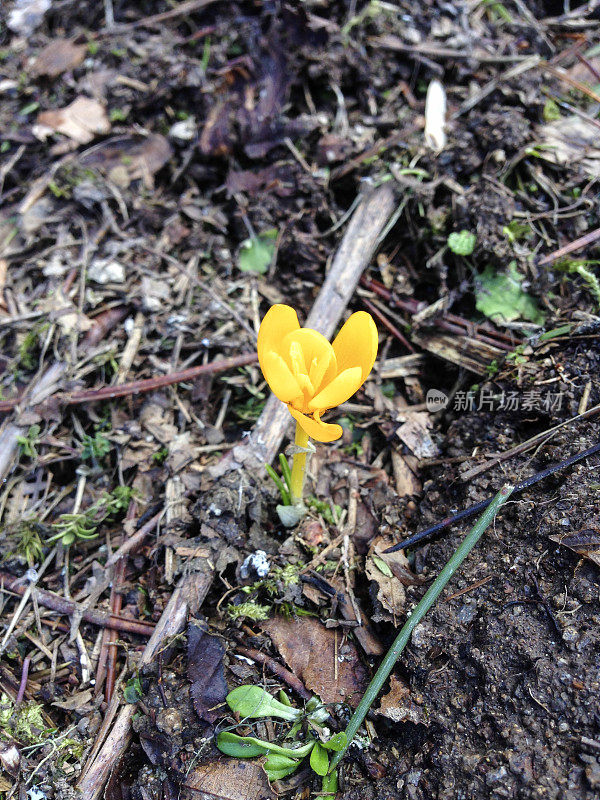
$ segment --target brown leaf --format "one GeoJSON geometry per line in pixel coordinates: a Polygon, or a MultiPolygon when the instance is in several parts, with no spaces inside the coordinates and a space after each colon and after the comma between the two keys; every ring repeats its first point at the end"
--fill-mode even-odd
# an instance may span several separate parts
{"type": "Polygon", "coordinates": [[[185,782],[181,788],[181,800],[275,800],[276,796],[269,784],[265,773],[260,764],[254,761],[235,759],[228,759],[213,762],[196,767],[187,774],[185,782]]]}
{"type": "Polygon", "coordinates": [[[126,186],[129,182],[142,178],[147,188],[152,188],[154,175],[165,165],[171,156],[172,150],[170,145],[166,138],[159,134],[155,134],[146,138],[128,137],[113,139],[104,143],[81,156],[80,160],[81,166],[97,167],[107,174],[117,185],[126,186]]]}
{"type": "Polygon", "coordinates": [[[411,451],[418,459],[434,457],[439,455],[439,448],[434,442],[431,436],[432,423],[430,415],[426,412],[414,412],[407,416],[406,421],[396,430],[396,434],[401,440],[411,451]]]}
{"type": "Polygon", "coordinates": [[[386,717],[394,722],[404,722],[408,721],[416,724],[425,723],[422,707],[416,703],[408,686],[396,676],[392,675],[390,681],[390,689],[388,693],[381,698],[380,708],[375,711],[375,713],[386,717]]]}
{"type": "Polygon", "coordinates": [[[81,64],[85,56],[87,48],[85,44],[77,45],[71,40],[59,38],[49,43],[37,56],[31,67],[31,71],[34,76],[47,76],[54,78],[69,70],[72,70],[81,64]]]}
{"type": "Polygon", "coordinates": [[[563,545],[585,558],[600,566],[600,530],[591,528],[589,529],[584,529],[575,534],[557,535],[551,535],[549,538],[553,541],[563,545]]]}
{"type": "Polygon", "coordinates": [[[72,695],[63,701],[56,701],[52,703],[52,705],[63,710],[70,711],[76,711],[88,706],[90,711],[92,708],[93,692],[89,689],[87,689],[72,695]]]}
{"type": "Polygon", "coordinates": [[[107,134],[110,130],[110,124],[103,106],[95,100],[84,97],[78,97],[69,105],[64,108],[41,112],[38,116],[33,131],[37,138],[43,141],[52,133],[61,133],[79,144],[85,144],[90,142],[99,134],[107,134]]]}
{"type": "Polygon", "coordinates": [[[360,660],[355,646],[349,639],[344,639],[338,630],[328,629],[317,619],[304,617],[297,620],[287,620],[282,617],[276,617],[262,624],[262,628],[268,633],[277,649],[292,671],[303,681],[307,688],[316,693],[324,703],[343,702],[355,707],[361,698],[368,683],[367,671],[360,660]]]}
{"type": "Polygon", "coordinates": [[[218,708],[225,700],[227,693],[227,685],[224,673],[223,658],[225,651],[221,641],[216,637],[208,634],[203,624],[193,623],[188,626],[187,669],[188,678],[191,682],[190,693],[195,710],[199,717],[212,724],[223,712],[218,708]]]}
{"type": "Polygon", "coordinates": [[[404,610],[406,596],[403,584],[395,573],[401,570],[408,570],[408,562],[402,550],[384,555],[383,551],[389,546],[389,542],[382,537],[378,537],[371,545],[365,565],[365,573],[368,579],[374,581],[378,587],[377,598],[387,612],[393,615],[393,623],[398,624],[398,617],[404,610]]]}

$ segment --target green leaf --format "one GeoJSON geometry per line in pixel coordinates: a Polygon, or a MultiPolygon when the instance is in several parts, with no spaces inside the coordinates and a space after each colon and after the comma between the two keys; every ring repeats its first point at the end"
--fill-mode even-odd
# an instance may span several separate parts
{"type": "Polygon", "coordinates": [[[345,732],[339,732],[333,736],[326,742],[321,742],[322,747],[326,748],[328,750],[339,751],[345,748],[347,743],[347,737],[345,732]]]}
{"type": "Polygon", "coordinates": [[[278,234],[277,229],[272,229],[262,232],[258,237],[247,239],[241,244],[238,259],[238,266],[241,271],[262,274],[266,273],[271,263],[275,251],[276,241],[278,234]]]}
{"type": "Polygon", "coordinates": [[[217,745],[220,750],[226,754],[235,757],[255,757],[259,755],[264,755],[268,753],[275,754],[292,758],[303,758],[310,752],[314,745],[314,741],[312,740],[297,748],[287,748],[252,737],[242,737],[230,731],[221,732],[217,737],[217,745]]]}
{"type": "Polygon", "coordinates": [[[302,761],[277,754],[269,754],[266,759],[263,765],[269,781],[279,780],[286,777],[291,774],[297,769],[302,761]]]}
{"type": "Polygon", "coordinates": [[[540,335],[538,341],[541,342],[547,341],[557,337],[569,334],[573,326],[572,324],[568,323],[558,328],[547,331],[540,335]]]}
{"type": "Polygon", "coordinates": [[[329,758],[326,750],[319,743],[315,743],[310,756],[310,765],[314,772],[321,776],[326,776],[329,766],[329,758]]]}
{"type": "Polygon", "coordinates": [[[522,290],[522,279],[516,268],[516,264],[513,260],[509,265],[507,273],[496,274],[489,265],[477,281],[476,292],[476,308],[486,316],[497,322],[506,322],[520,319],[527,320],[536,324],[543,324],[545,317],[539,309],[535,300],[522,290]]]}
{"type": "Polygon", "coordinates": [[[278,695],[279,693],[279,699],[281,703],[287,707],[292,707],[291,701],[290,700],[286,693],[281,689],[280,689],[278,695]]]}
{"type": "Polygon", "coordinates": [[[375,565],[379,571],[389,578],[393,578],[393,574],[387,563],[381,558],[374,554],[371,557],[375,565]]]}
{"type": "Polygon", "coordinates": [[[317,696],[313,696],[307,701],[305,708],[309,720],[321,726],[329,717],[329,710],[323,705],[321,700],[317,696]]]}
{"type": "Polygon", "coordinates": [[[450,250],[454,253],[461,256],[467,256],[472,254],[474,250],[476,242],[476,235],[470,231],[462,230],[463,231],[450,233],[447,239],[447,244],[450,250]]]}
{"type": "Polygon", "coordinates": [[[337,770],[335,770],[322,777],[322,793],[327,794],[335,795],[338,790],[338,775],[337,770]]]}
{"type": "Polygon", "coordinates": [[[229,731],[218,734],[216,741],[217,747],[225,754],[233,757],[242,758],[250,758],[262,755],[269,751],[267,750],[268,742],[264,746],[257,744],[255,740],[251,737],[241,737],[229,731]]]}
{"type": "Polygon", "coordinates": [[[546,102],[543,109],[543,117],[546,122],[556,121],[560,119],[561,115],[559,107],[555,101],[549,98],[546,102]]]}
{"type": "Polygon", "coordinates": [[[262,688],[257,686],[240,686],[230,692],[227,696],[226,701],[233,712],[238,714],[243,718],[279,717],[288,721],[295,721],[301,714],[300,710],[286,706],[274,698],[262,688]]]}
{"type": "Polygon", "coordinates": [[[136,704],[141,698],[143,693],[142,691],[142,687],[139,675],[135,674],[129,680],[125,686],[123,692],[123,696],[126,703],[131,704],[136,704]]]}

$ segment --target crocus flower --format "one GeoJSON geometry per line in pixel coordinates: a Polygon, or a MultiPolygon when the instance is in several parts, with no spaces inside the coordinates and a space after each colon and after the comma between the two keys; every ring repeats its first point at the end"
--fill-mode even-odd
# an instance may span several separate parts
{"type": "Polygon", "coordinates": [[[328,410],[348,400],[362,385],[372,369],[378,349],[378,336],[376,326],[370,314],[362,311],[352,314],[332,343],[315,330],[300,327],[295,309],[286,305],[278,304],[271,307],[263,319],[259,330],[257,347],[260,366],[264,376],[273,393],[288,406],[289,411],[306,435],[317,441],[330,442],[342,437],[341,425],[324,423],[320,417],[328,410]]]}

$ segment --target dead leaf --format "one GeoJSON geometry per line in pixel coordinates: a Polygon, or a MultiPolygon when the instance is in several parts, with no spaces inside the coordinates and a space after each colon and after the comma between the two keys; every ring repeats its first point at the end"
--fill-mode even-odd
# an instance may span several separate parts
{"type": "Polygon", "coordinates": [[[414,412],[409,415],[404,423],[396,430],[396,434],[400,439],[411,451],[417,458],[429,458],[439,455],[439,449],[431,437],[431,432],[432,424],[430,415],[426,412],[414,412]]]}
{"type": "Polygon", "coordinates": [[[159,442],[164,445],[168,445],[174,438],[177,434],[177,428],[173,421],[173,415],[171,411],[156,403],[146,402],[139,413],[139,420],[142,427],[150,433],[159,442]]]}
{"type": "Polygon", "coordinates": [[[105,134],[109,132],[111,127],[104,107],[98,101],[82,96],[77,98],[69,105],[61,109],[50,110],[42,112],[38,115],[36,123],[33,127],[33,132],[36,137],[43,141],[53,133],[61,133],[79,144],[85,144],[90,142],[99,134],[105,134]]]}
{"type": "Polygon", "coordinates": [[[588,559],[600,567],[600,530],[591,528],[589,529],[584,529],[575,534],[555,535],[548,536],[551,540],[567,547],[582,557],[588,559]]]}
{"type": "Polygon", "coordinates": [[[44,298],[40,304],[40,310],[47,312],[55,312],[56,322],[64,332],[68,334],[75,330],[80,332],[89,330],[92,325],[91,320],[76,307],[73,302],[68,299],[63,292],[62,288],[58,287],[55,291],[44,298]]]}
{"type": "Polygon", "coordinates": [[[181,788],[180,800],[275,800],[276,796],[269,784],[266,774],[259,763],[255,761],[236,759],[224,759],[196,767],[187,773],[185,782],[181,788]]]}
{"type": "Polygon", "coordinates": [[[145,138],[133,137],[117,138],[107,141],[85,153],[79,158],[82,166],[95,167],[101,170],[114,182],[125,187],[133,180],[143,179],[144,185],[149,188],[153,188],[153,177],[167,162],[171,156],[172,149],[167,139],[158,133],[145,138]]]}
{"type": "Polygon", "coordinates": [[[86,44],[76,45],[72,40],[59,38],[53,41],[43,48],[34,61],[31,67],[31,71],[34,76],[47,76],[54,78],[69,70],[73,69],[81,64],[85,56],[87,49],[86,44]]]}
{"type": "Polygon", "coordinates": [[[416,703],[409,688],[404,682],[393,674],[390,679],[390,689],[388,693],[381,698],[380,708],[374,711],[376,714],[384,716],[394,722],[411,722],[415,724],[425,724],[423,711],[420,705],[416,703]]]}
{"type": "Polygon", "coordinates": [[[63,701],[56,701],[52,703],[52,705],[63,710],[70,711],[76,711],[88,706],[91,708],[91,704],[93,699],[93,693],[91,689],[87,689],[72,695],[63,701]]]}
{"type": "Polygon", "coordinates": [[[324,703],[344,702],[355,708],[361,698],[368,683],[367,671],[360,660],[355,645],[337,630],[327,628],[319,621],[313,618],[304,617],[297,620],[287,620],[282,617],[276,617],[263,623],[262,627],[268,634],[289,667],[304,683],[308,689],[318,695],[324,703]]]}
{"type": "Polygon", "coordinates": [[[3,291],[5,286],[8,266],[8,262],[4,259],[0,259],[0,295],[3,291]]]}
{"type": "Polygon", "coordinates": [[[592,70],[600,71],[600,57],[596,56],[593,56],[586,59],[586,61],[577,61],[570,67],[564,70],[565,74],[572,79],[592,86],[598,83],[592,70]],[[592,69],[587,66],[590,65],[592,69]]]}
{"type": "Polygon", "coordinates": [[[414,457],[404,456],[393,447],[391,452],[396,491],[399,497],[407,497],[420,494],[422,488],[421,483],[418,478],[409,465],[408,459],[414,457]]]}
{"type": "Polygon", "coordinates": [[[574,166],[578,165],[592,178],[600,178],[600,148],[598,144],[598,127],[586,119],[573,115],[554,121],[542,126],[538,130],[538,134],[541,141],[540,156],[545,160],[555,164],[574,166]]]}
{"type": "Polygon", "coordinates": [[[396,626],[399,622],[398,617],[404,610],[406,598],[404,586],[412,575],[405,555],[402,550],[391,553],[383,553],[392,543],[388,538],[379,536],[371,544],[365,565],[365,573],[368,579],[374,581],[378,587],[377,598],[387,612],[393,615],[393,621],[396,626]]]}
{"type": "Polygon", "coordinates": [[[221,642],[217,637],[209,635],[203,623],[192,623],[188,626],[187,669],[188,678],[191,682],[190,693],[195,710],[199,717],[212,724],[223,712],[219,707],[224,703],[227,692],[227,685],[224,673],[223,658],[225,651],[221,642]]]}

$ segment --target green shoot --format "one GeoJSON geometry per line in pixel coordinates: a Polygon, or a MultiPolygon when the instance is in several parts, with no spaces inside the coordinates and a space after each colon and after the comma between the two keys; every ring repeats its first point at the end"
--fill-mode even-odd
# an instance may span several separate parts
{"type": "Polygon", "coordinates": [[[110,452],[111,448],[111,443],[100,431],[93,436],[86,434],[83,437],[81,448],[81,457],[83,461],[96,461],[100,460],[110,452]]]}
{"type": "Polygon", "coordinates": [[[346,751],[396,663],[408,642],[415,628],[434,604],[452,577],[492,522],[502,505],[506,503],[515,488],[506,484],[497,494],[443,568],[405,623],[380,665],[352,716],[345,732],[347,739],[345,746],[337,751],[331,762],[330,771],[335,769],[344,756],[346,751]]]}
{"type": "Polygon", "coordinates": [[[554,268],[569,274],[578,274],[588,284],[588,288],[590,292],[594,297],[600,307],[600,282],[597,276],[589,267],[600,263],[596,260],[564,259],[555,263],[554,268]]]}
{"type": "Polygon", "coordinates": [[[105,493],[85,511],[73,514],[63,514],[52,526],[56,533],[48,539],[47,544],[59,541],[66,547],[79,540],[87,540],[94,539],[97,535],[97,530],[101,524],[109,518],[127,510],[135,491],[132,487],[118,486],[110,493],[105,493]]]}
{"type": "Polygon", "coordinates": [[[289,491],[289,487],[286,487],[281,479],[270,464],[265,464],[265,469],[267,473],[271,478],[279,491],[283,506],[284,505],[291,505],[291,500],[289,491]]]}
{"type": "Polygon", "coordinates": [[[26,435],[25,436],[21,435],[17,436],[17,441],[19,448],[21,454],[33,460],[37,459],[37,452],[36,448],[39,438],[41,430],[40,425],[35,424],[30,426],[26,435]]]}
{"type": "Polygon", "coordinates": [[[228,694],[226,701],[232,711],[243,720],[275,717],[294,723],[286,738],[292,738],[292,747],[285,747],[250,736],[240,736],[230,731],[224,731],[218,734],[216,743],[221,752],[232,757],[247,758],[266,756],[263,766],[270,781],[279,780],[293,773],[307,756],[314,772],[323,778],[323,789],[327,792],[335,791],[338,779],[328,775],[329,765],[329,751],[339,751],[347,747],[346,734],[342,732],[326,738],[327,730],[322,727],[329,714],[317,697],[309,699],[304,711],[294,708],[285,694],[281,695],[284,702],[276,699],[261,687],[247,685],[238,687],[228,694]],[[301,732],[303,719],[307,722],[311,733],[302,744],[295,737],[301,732]],[[319,739],[311,732],[316,730],[319,739]]]}

